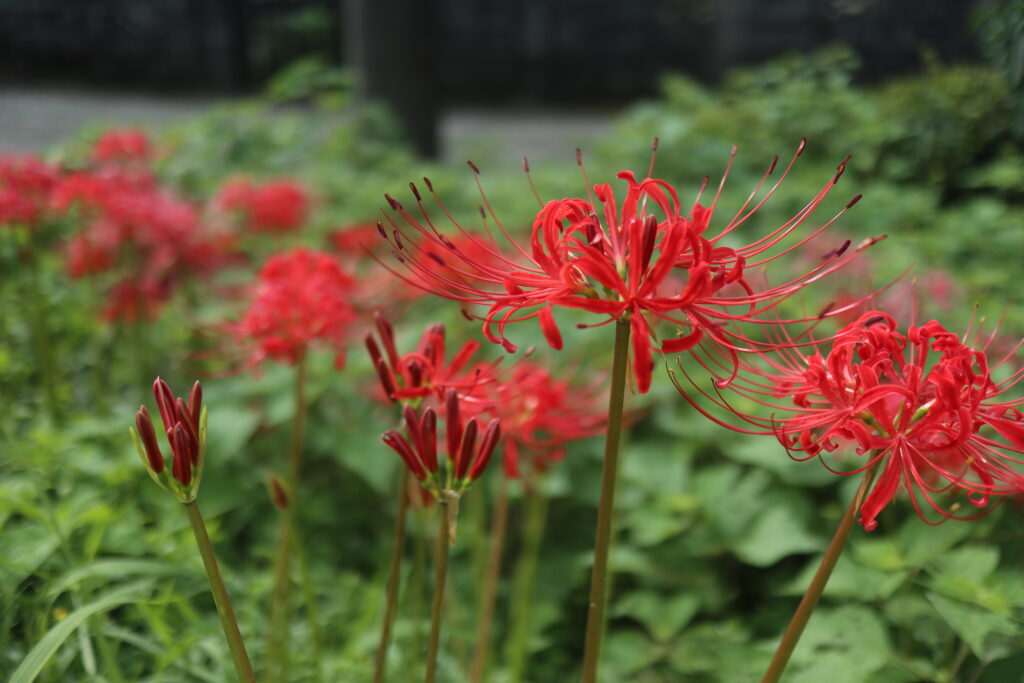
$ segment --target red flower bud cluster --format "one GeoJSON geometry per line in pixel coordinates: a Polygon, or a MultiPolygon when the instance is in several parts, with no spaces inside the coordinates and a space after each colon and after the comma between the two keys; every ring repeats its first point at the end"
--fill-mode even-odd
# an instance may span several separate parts
{"type": "MultiPolygon", "coordinates": [[[[497,229],[507,238],[512,249],[502,252],[491,238],[474,235],[455,222],[434,192],[439,208],[473,249],[465,248],[439,230],[431,220],[416,186],[411,187],[421,216],[416,217],[391,196],[385,196],[400,222],[388,215],[390,230],[380,229],[405,273],[396,273],[407,282],[426,291],[467,304],[485,305],[484,336],[513,353],[517,347],[504,335],[507,323],[536,318],[550,346],[560,350],[563,341],[552,311],[557,307],[580,308],[610,320],[627,319],[632,327],[633,373],[640,393],[649,390],[653,363],[651,345],[659,339],[655,327],[664,322],[678,335],[659,342],[662,353],[676,353],[702,344],[720,348],[730,355],[761,346],[740,330],[739,323],[769,323],[762,318],[799,290],[845,264],[874,239],[851,251],[848,242],[806,273],[780,285],[757,288],[751,274],[817,236],[860,198],[856,196],[835,216],[799,239],[789,239],[826,197],[845,169],[845,160],[820,191],[797,214],[777,228],[737,249],[726,245],[730,234],[739,230],[774,193],[805,146],[803,142],[779,179],[760,197],[756,197],[776,166],[776,157],[747,201],[714,237],[707,234],[722,186],[707,206],[697,201],[686,211],[674,188],[664,181],[648,177],[640,180],[628,170],[616,176],[627,184],[621,205],[608,184],[595,185],[589,198],[570,198],[546,202],[535,217],[528,246],[517,243],[491,210],[485,195],[484,204],[497,229]]],[[[726,383],[738,367],[738,359],[722,372],[726,383]]]]}
{"type": "Polygon", "coordinates": [[[381,439],[400,456],[415,478],[440,501],[447,493],[460,494],[481,475],[492,456],[501,436],[500,422],[497,418],[491,419],[481,433],[477,416],[465,418],[460,407],[460,398],[456,390],[448,389],[444,402],[443,419],[445,423],[444,448],[445,460],[440,462],[438,456],[438,412],[431,406],[418,410],[407,404],[402,411],[408,438],[395,430],[387,430],[381,439]]]}
{"type": "Polygon", "coordinates": [[[251,364],[258,364],[268,357],[279,361],[293,364],[299,361],[313,344],[323,343],[336,352],[336,366],[341,367],[344,361],[344,348],[354,313],[349,302],[349,293],[354,282],[331,255],[302,248],[271,256],[260,271],[249,308],[234,330],[242,339],[255,347],[250,357],[251,364]]]}
{"type": "Polygon", "coordinates": [[[226,182],[218,193],[214,203],[222,210],[237,212],[245,228],[257,232],[281,233],[296,230],[305,223],[309,209],[310,201],[307,190],[293,181],[284,179],[272,180],[260,185],[245,179],[237,179],[226,182]]]}
{"type": "Polygon", "coordinates": [[[205,448],[205,417],[202,405],[202,389],[198,380],[194,383],[187,402],[181,398],[176,398],[167,383],[158,377],[154,382],[153,389],[167,441],[171,449],[172,457],[170,477],[166,471],[164,457],[160,449],[151,417],[145,406],[140,406],[136,416],[136,430],[132,435],[143,461],[154,480],[185,502],[194,501],[202,471],[205,448]]]}
{"type": "MultiPolygon", "coordinates": [[[[991,372],[1007,359],[990,368],[985,348],[974,349],[934,320],[900,333],[892,316],[872,310],[838,333],[827,350],[822,343],[806,355],[797,348],[788,350],[783,360],[764,358],[769,368],[749,366],[730,389],[773,409],[772,418],[740,415],[750,427],[737,427],[742,431],[774,434],[799,460],[817,458],[837,474],[854,474],[880,462],[882,471],[860,510],[860,520],[868,531],[877,526],[876,517],[901,489],[906,490],[916,511],[926,522],[937,523],[949,518],[972,519],[983,513],[960,515],[955,495],[963,493],[974,508],[987,508],[991,497],[1024,492],[1024,416],[1019,409],[1024,399],[1006,399],[1003,395],[1022,379],[1021,370],[999,382],[991,372]],[[853,445],[866,461],[851,471],[837,471],[824,458],[845,444],[853,445]],[[934,522],[929,509],[939,517],[934,522]]],[[[707,398],[739,415],[721,393],[715,396],[705,393],[707,398]]]]}

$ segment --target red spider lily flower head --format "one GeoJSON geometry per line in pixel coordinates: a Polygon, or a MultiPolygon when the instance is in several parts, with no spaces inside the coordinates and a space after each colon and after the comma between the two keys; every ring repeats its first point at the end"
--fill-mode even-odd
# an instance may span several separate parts
{"type": "Polygon", "coordinates": [[[15,223],[33,224],[40,219],[50,202],[50,196],[57,182],[58,170],[46,164],[39,158],[31,156],[0,156],[0,224],[15,223]]]}
{"type": "Polygon", "coordinates": [[[152,152],[151,144],[145,133],[137,129],[113,129],[105,132],[95,141],[91,156],[94,161],[103,163],[116,162],[140,162],[149,160],[152,152]]]}
{"type": "MultiPolygon", "coordinates": [[[[991,371],[1010,357],[990,367],[985,347],[974,349],[934,320],[901,333],[890,315],[872,310],[836,334],[827,353],[817,350],[805,356],[796,348],[787,349],[784,361],[771,361],[771,370],[749,370],[729,388],[763,404],[771,405],[776,414],[769,419],[744,416],[746,423],[764,428],[758,433],[774,433],[796,459],[818,458],[833,472],[852,475],[879,464],[881,473],[860,509],[860,520],[867,531],[877,527],[876,517],[901,488],[906,490],[919,516],[930,524],[952,519],[973,519],[986,512],[958,516],[959,502],[947,510],[938,494],[965,494],[973,508],[986,508],[992,496],[1011,495],[1024,490],[1024,478],[1020,471],[1024,449],[1024,417],[1019,408],[1024,399],[1007,399],[1004,395],[1022,379],[1020,370],[1001,382],[994,379],[991,371]],[[836,471],[825,458],[844,444],[852,444],[867,461],[851,471],[836,471]],[[927,508],[937,513],[938,521],[931,521],[927,508]]],[[[714,399],[721,406],[728,406],[721,394],[714,399]]]]}
{"type": "Polygon", "coordinates": [[[153,480],[184,504],[196,499],[204,465],[207,427],[207,410],[202,404],[202,388],[197,380],[191,390],[187,402],[181,398],[176,398],[164,379],[157,378],[154,383],[153,390],[166,437],[172,453],[171,468],[167,469],[164,457],[160,449],[153,422],[145,406],[140,406],[136,416],[136,426],[129,431],[138,453],[153,480]]]}
{"type": "Polygon", "coordinates": [[[464,395],[470,395],[490,379],[481,365],[467,370],[467,365],[480,346],[475,340],[468,340],[450,360],[446,357],[445,330],[441,324],[430,325],[425,329],[418,346],[414,352],[400,355],[396,346],[394,330],[389,320],[378,311],[374,316],[376,336],[371,332],[366,335],[364,341],[386,397],[391,402],[417,401],[433,396],[440,400],[449,388],[454,388],[464,395]]]}
{"type": "Polygon", "coordinates": [[[126,170],[121,167],[104,167],[94,171],[85,171],[66,175],[59,180],[50,197],[50,209],[57,213],[72,211],[79,231],[70,237],[66,247],[67,269],[72,277],[94,276],[109,272],[115,275],[103,318],[133,321],[151,319],[182,282],[214,271],[230,258],[231,243],[202,222],[197,207],[159,186],[151,173],[126,170]]]}
{"type": "Polygon", "coordinates": [[[345,344],[354,313],[348,301],[348,293],[354,281],[330,255],[302,247],[270,257],[260,272],[250,307],[236,328],[237,334],[257,347],[249,360],[254,365],[268,357],[283,362],[293,364],[299,361],[310,347],[319,341],[336,351],[336,367],[343,366],[345,344]]]}
{"type": "Polygon", "coordinates": [[[247,228],[254,231],[276,233],[287,232],[300,228],[305,222],[309,209],[310,201],[308,191],[297,183],[286,179],[271,180],[261,185],[254,184],[245,178],[227,181],[218,194],[215,203],[224,210],[237,211],[242,217],[247,228]]]}
{"type": "Polygon", "coordinates": [[[511,478],[521,477],[521,455],[529,456],[529,463],[535,472],[542,472],[564,457],[567,444],[603,433],[607,418],[606,395],[602,389],[604,377],[585,385],[559,378],[537,363],[525,360],[519,363],[497,382],[484,390],[494,395],[488,411],[499,418],[503,427],[503,458],[505,475],[511,478]]]}
{"type": "Polygon", "coordinates": [[[407,404],[402,412],[408,438],[395,430],[388,430],[382,436],[382,440],[399,455],[415,478],[438,500],[450,500],[452,495],[459,496],[481,475],[492,457],[501,437],[500,421],[492,418],[482,430],[477,416],[467,418],[460,407],[461,401],[457,390],[449,389],[444,402],[443,417],[446,428],[443,447],[439,449],[438,414],[432,406],[418,410],[407,404]],[[440,453],[445,456],[444,461],[439,458],[440,453]]]}
{"type": "MultiPolygon", "coordinates": [[[[657,339],[656,325],[661,321],[677,329],[677,336],[661,341],[660,351],[672,354],[705,343],[726,348],[731,355],[759,344],[740,333],[736,323],[755,321],[802,288],[850,261],[861,249],[850,250],[848,242],[808,272],[781,285],[756,288],[750,274],[821,233],[860,198],[855,196],[838,214],[801,237],[790,239],[828,194],[844,170],[845,160],[824,186],[793,218],[741,248],[726,247],[726,237],[740,230],[777,189],[804,148],[803,142],[777,181],[761,197],[757,196],[776,167],[776,157],[741,209],[712,237],[708,231],[732,158],[715,195],[706,207],[698,201],[685,210],[675,189],[665,181],[623,170],[617,177],[625,183],[625,196],[617,200],[610,184],[596,184],[587,198],[569,198],[546,202],[535,217],[528,246],[518,244],[494,214],[484,194],[485,211],[512,246],[503,252],[492,238],[473,235],[455,222],[427,181],[440,209],[453,223],[458,233],[489,257],[483,262],[435,227],[415,186],[412,190],[421,216],[416,216],[394,198],[385,196],[400,221],[387,214],[390,230],[381,230],[406,272],[398,274],[408,282],[443,297],[487,307],[483,328],[486,337],[512,353],[516,347],[505,335],[506,324],[535,317],[550,346],[560,350],[563,341],[552,311],[559,306],[583,309],[604,317],[604,321],[629,320],[632,334],[633,372],[639,392],[649,390],[652,369],[651,346],[657,339]]],[[[478,186],[480,173],[470,163],[478,186]]]]}

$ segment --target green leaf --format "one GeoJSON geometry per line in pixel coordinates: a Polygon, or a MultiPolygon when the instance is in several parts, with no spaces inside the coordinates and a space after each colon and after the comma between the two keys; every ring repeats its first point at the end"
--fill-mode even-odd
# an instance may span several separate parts
{"type": "Polygon", "coordinates": [[[54,597],[82,581],[92,579],[120,579],[128,576],[139,575],[182,575],[194,573],[179,565],[157,560],[116,558],[118,559],[101,559],[73,569],[54,581],[48,588],[48,594],[54,597]]]}
{"type": "Polygon", "coordinates": [[[914,515],[910,515],[900,530],[898,535],[900,544],[908,567],[919,568],[943,554],[971,533],[971,524],[949,523],[933,527],[925,524],[914,515]]]}
{"type": "Polygon", "coordinates": [[[758,518],[743,537],[731,547],[745,563],[759,567],[768,566],[789,555],[818,550],[824,546],[824,540],[813,534],[807,529],[805,521],[792,507],[779,505],[771,508],[758,518]]]}
{"type": "Polygon", "coordinates": [[[991,612],[963,602],[951,599],[933,592],[928,592],[927,597],[950,627],[968,646],[979,659],[988,662],[1004,657],[1019,649],[1019,644],[1013,647],[1009,641],[1011,636],[1019,636],[1020,631],[1018,623],[1009,617],[991,612]]]}
{"type": "Polygon", "coordinates": [[[93,615],[111,610],[124,604],[136,601],[150,588],[152,582],[147,579],[113,590],[105,596],[82,607],[69,614],[50,629],[42,639],[32,649],[11,676],[8,683],[30,683],[34,680],[72,632],[93,615]]]}
{"type": "Polygon", "coordinates": [[[683,594],[668,598],[660,592],[639,590],[628,594],[617,602],[614,614],[618,616],[627,616],[635,619],[644,625],[653,638],[660,642],[667,642],[692,620],[700,607],[700,599],[694,594],[683,594]]]}
{"type": "Polygon", "coordinates": [[[872,674],[886,665],[890,658],[888,641],[885,625],[874,610],[864,606],[853,605],[830,609],[819,609],[814,612],[800,641],[793,653],[793,670],[786,679],[792,683],[819,683],[824,680],[833,683],[858,683],[871,680],[872,674]]]}
{"type": "MultiPolygon", "coordinates": [[[[854,561],[850,555],[844,553],[840,558],[823,592],[824,596],[848,598],[864,602],[887,599],[906,581],[909,571],[884,571],[863,566],[854,561]]],[[[783,587],[779,594],[786,595],[802,595],[806,590],[820,563],[821,557],[816,557],[809,562],[798,576],[783,587]]]]}

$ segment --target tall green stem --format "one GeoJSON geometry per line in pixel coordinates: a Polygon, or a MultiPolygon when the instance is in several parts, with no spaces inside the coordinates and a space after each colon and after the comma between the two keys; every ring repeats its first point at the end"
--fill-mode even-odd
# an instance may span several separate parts
{"type": "Polygon", "coordinates": [[[204,521],[197,503],[193,501],[185,504],[189,519],[203,562],[209,581],[214,600],[229,647],[239,681],[245,683],[255,683],[256,679],[219,568],[206,528],[204,521]]]}
{"type": "Polygon", "coordinates": [[[615,489],[622,424],[630,326],[629,320],[620,319],[615,326],[615,340],[605,448],[590,591],[586,632],[582,679],[583,683],[596,683],[604,621],[607,572],[615,489]]]}
{"type": "Polygon", "coordinates": [[[29,290],[26,304],[29,309],[30,332],[34,349],[38,356],[40,375],[47,410],[54,421],[59,421],[61,416],[57,380],[57,370],[48,321],[48,305],[41,285],[35,231],[31,226],[28,230],[28,241],[27,250],[29,290]]]}
{"type": "Polygon", "coordinates": [[[319,622],[315,590],[310,570],[309,563],[301,536],[296,528],[293,532],[296,551],[300,564],[300,577],[303,594],[305,611],[310,627],[311,651],[313,662],[313,679],[314,683],[321,681],[320,664],[323,658],[321,645],[322,640],[319,622]]]}
{"type": "Polygon", "coordinates": [[[398,496],[399,496],[398,508],[395,526],[392,555],[390,563],[384,618],[375,660],[374,683],[382,683],[385,679],[387,654],[397,603],[402,554],[405,546],[405,529],[408,504],[408,495],[409,473],[407,468],[403,466],[401,472],[398,496]]]}
{"type": "Polygon", "coordinates": [[[436,663],[439,646],[449,552],[452,538],[451,533],[453,526],[451,517],[453,513],[451,503],[446,499],[439,502],[438,509],[438,523],[436,541],[435,571],[431,620],[431,630],[429,638],[425,679],[425,683],[434,683],[436,679],[436,663]]]}
{"type": "Polygon", "coordinates": [[[826,585],[839,559],[854,525],[855,518],[865,498],[882,459],[880,457],[877,462],[867,469],[855,494],[844,514],[807,591],[800,602],[763,678],[761,683],[776,683],[781,677],[809,619],[820,599],[826,585]]]}
{"type": "Polygon", "coordinates": [[[429,534],[427,528],[427,514],[421,504],[415,517],[417,528],[413,543],[413,564],[408,581],[410,594],[408,612],[412,626],[412,631],[409,650],[413,660],[418,662],[422,652],[423,626],[425,620],[421,618],[424,610],[427,558],[428,554],[427,541],[429,534]]]}
{"type": "Polygon", "coordinates": [[[495,501],[490,532],[490,545],[480,601],[477,623],[477,636],[470,674],[471,683],[479,683],[483,678],[486,671],[490,649],[491,627],[501,569],[507,525],[508,503],[507,480],[503,476],[500,480],[497,497],[495,501]]]}
{"type": "Polygon", "coordinates": [[[281,524],[281,532],[274,564],[274,585],[272,590],[267,651],[266,680],[272,682],[286,679],[289,666],[288,625],[290,613],[290,597],[291,581],[290,576],[292,540],[297,515],[305,420],[307,408],[305,394],[306,374],[306,360],[304,356],[298,361],[295,371],[294,394],[294,415],[289,456],[287,490],[289,499],[281,524]]]}
{"type": "Polygon", "coordinates": [[[506,658],[506,667],[508,671],[508,680],[512,683],[517,683],[524,679],[530,627],[529,617],[532,605],[533,582],[547,518],[548,498],[542,492],[536,491],[526,495],[526,516],[521,553],[516,566],[512,594],[509,604],[511,624],[509,642],[506,658]]]}

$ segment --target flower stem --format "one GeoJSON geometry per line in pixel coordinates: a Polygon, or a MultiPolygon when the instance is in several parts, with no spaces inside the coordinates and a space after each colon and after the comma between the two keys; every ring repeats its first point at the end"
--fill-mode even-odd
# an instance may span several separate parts
{"type": "Polygon", "coordinates": [[[207,574],[214,600],[230,650],[238,679],[244,683],[255,683],[256,679],[219,569],[202,515],[196,502],[194,501],[185,504],[189,519],[207,574]]]}
{"type": "Polygon", "coordinates": [[[48,321],[48,302],[45,298],[41,284],[35,233],[30,227],[27,250],[27,264],[29,288],[27,301],[32,344],[38,357],[40,375],[46,407],[51,419],[58,423],[62,415],[57,385],[57,370],[48,321]]]}
{"type": "Polygon", "coordinates": [[[547,518],[548,502],[547,496],[537,490],[526,495],[526,516],[522,548],[515,572],[513,590],[509,605],[511,622],[509,644],[506,657],[506,667],[508,671],[508,680],[512,683],[518,683],[524,678],[529,636],[529,616],[532,603],[533,582],[547,518]]]}
{"type": "Polygon", "coordinates": [[[615,326],[616,330],[604,458],[590,591],[582,677],[583,683],[596,683],[604,620],[608,560],[619,450],[621,437],[630,326],[629,320],[620,319],[615,326]]]}
{"type": "Polygon", "coordinates": [[[305,611],[310,627],[311,652],[313,661],[313,669],[312,680],[316,683],[321,682],[320,664],[323,659],[322,652],[322,639],[317,607],[317,600],[308,560],[302,539],[296,529],[293,536],[300,565],[300,577],[305,605],[305,611]]]}
{"type": "Polygon", "coordinates": [[[288,465],[287,491],[289,500],[281,522],[281,532],[274,564],[274,584],[272,589],[267,652],[266,680],[272,682],[285,679],[289,664],[288,627],[290,604],[292,540],[297,514],[305,419],[307,409],[305,396],[306,372],[306,360],[303,356],[296,364],[294,390],[294,414],[288,465]]]}
{"type": "Polygon", "coordinates": [[[427,556],[428,556],[427,541],[427,516],[423,507],[420,507],[415,518],[417,527],[414,539],[413,556],[413,564],[408,581],[410,594],[408,611],[412,627],[411,640],[409,650],[414,661],[418,661],[422,652],[423,628],[425,620],[421,618],[424,610],[427,556]]]}
{"type": "Polygon", "coordinates": [[[485,674],[490,647],[491,625],[495,605],[498,581],[500,576],[508,516],[508,502],[507,481],[505,477],[501,477],[494,507],[490,533],[490,546],[481,595],[477,623],[477,638],[470,673],[470,682],[477,683],[482,680],[485,674]]]}
{"type": "Polygon", "coordinates": [[[438,509],[438,523],[436,541],[435,572],[431,620],[431,629],[429,638],[425,679],[425,683],[434,683],[436,679],[436,663],[439,646],[442,616],[449,552],[451,542],[452,520],[450,516],[454,513],[447,497],[439,502],[438,509]]]}
{"type": "Polygon", "coordinates": [[[810,617],[816,607],[843,550],[854,525],[855,518],[866,496],[882,458],[878,458],[876,462],[865,470],[864,476],[854,496],[846,510],[814,576],[811,583],[798,606],[787,628],[768,668],[761,683],[775,683],[779,681],[810,617]]]}
{"type": "Polygon", "coordinates": [[[409,472],[406,467],[401,467],[401,472],[399,488],[399,501],[394,533],[394,542],[389,571],[384,618],[375,660],[375,666],[374,683],[381,683],[385,680],[387,653],[389,646],[392,626],[396,612],[402,555],[405,544],[405,529],[408,504],[408,486],[409,472]]]}

